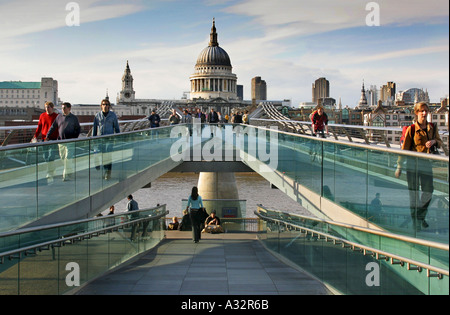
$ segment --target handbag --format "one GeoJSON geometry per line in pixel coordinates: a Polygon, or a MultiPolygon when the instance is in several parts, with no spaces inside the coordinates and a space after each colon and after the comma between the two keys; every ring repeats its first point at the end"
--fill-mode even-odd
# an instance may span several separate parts
{"type": "MultiPolygon", "coordinates": [[[[438,145],[436,140],[436,144],[434,145],[430,148],[430,152],[431,154],[440,155],[440,153],[438,149],[438,145]]],[[[434,134],[433,139],[436,139],[436,130],[437,124],[435,123],[433,124],[434,134]]]]}
{"type": "Polygon", "coordinates": [[[431,154],[440,155],[440,153],[437,147],[437,145],[433,145],[430,149],[430,152],[431,154]]]}
{"type": "Polygon", "coordinates": [[[202,223],[205,219],[206,220],[207,217],[209,217],[208,213],[206,212],[206,208],[205,209],[204,207],[199,209],[200,211],[200,215],[202,223]]]}

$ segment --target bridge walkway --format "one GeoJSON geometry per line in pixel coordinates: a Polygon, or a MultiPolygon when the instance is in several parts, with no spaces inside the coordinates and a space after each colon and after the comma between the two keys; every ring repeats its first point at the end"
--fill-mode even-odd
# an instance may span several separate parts
{"type": "Polygon", "coordinates": [[[288,265],[265,249],[254,233],[237,233],[203,234],[200,242],[196,244],[191,240],[191,232],[167,231],[165,239],[155,248],[126,265],[118,268],[82,287],[76,294],[81,295],[233,295],[295,295],[299,294],[308,295],[327,295],[331,294],[322,283],[303,272],[288,265]]]}

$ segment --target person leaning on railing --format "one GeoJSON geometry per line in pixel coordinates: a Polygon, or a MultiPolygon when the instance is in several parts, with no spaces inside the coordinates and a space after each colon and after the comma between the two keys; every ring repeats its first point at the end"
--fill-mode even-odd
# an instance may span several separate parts
{"type": "Polygon", "coordinates": [[[153,109],[150,116],[147,117],[150,123],[150,127],[152,128],[156,128],[160,127],[160,120],[161,122],[160,116],[155,112],[157,111],[153,109]]]}
{"type": "Polygon", "coordinates": [[[324,110],[322,106],[319,106],[316,111],[311,114],[311,118],[313,131],[314,136],[318,134],[320,137],[325,138],[324,132],[324,128],[328,136],[328,117],[324,110]]]}
{"type": "Polygon", "coordinates": [[[169,121],[170,125],[174,125],[179,124],[181,119],[180,118],[177,113],[175,109],[173,109],[172,113],[169,117],[169,121]]]}
{"type": "MultiPolygon", "coordinates": [[[[410,198],[410,205],[411,215],[413,222],[413,226],[418,232],[422,228],[427,228],[428,224],[425,219],[434,189],[433,184],[432,164],[430,160],[423,158],[407,157],[406,167],[408,187],[410,198]],[[421,198],[416,198],[416,194],[419,194],[419,185],[421,186],[422,192],[421,198]]],[[[438,152],[437,149],[442,146],[442,141],[440,138],[437,124],[427,123],[427,117],[429,108],[426,102],[415,103],[414,110],[416,117],[415,123],[407,128],[403,145],[401,150],[406,150],[431,154],[438,152]]],[[[394,175],[399,178],[402,172],[402,167],[405,157],[400,155],[397,162],[397,168],[394,175]]]]}
{"type": "Polygon", "coordinates": [[[242,117],[243,124],[250,124],[249,119],[249,111],[247,110],[246,109],[242,117]]]}

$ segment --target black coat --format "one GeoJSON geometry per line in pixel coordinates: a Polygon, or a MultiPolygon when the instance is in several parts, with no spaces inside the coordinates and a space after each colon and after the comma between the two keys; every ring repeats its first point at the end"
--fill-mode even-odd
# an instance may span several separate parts
{"type": "Polygon", "coordinates": [[[192,225],[191,220],[189,214],[185,214],[187,215],[184,215],[179,226],[179,230],[182,231],[191,231],[192,229],[192,225]]]}

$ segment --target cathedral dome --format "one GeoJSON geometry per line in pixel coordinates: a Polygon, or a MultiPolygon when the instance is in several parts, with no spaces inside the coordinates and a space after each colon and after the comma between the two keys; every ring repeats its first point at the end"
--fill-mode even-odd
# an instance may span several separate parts
{"type": "Polygon", "coordinates": [[[213,25],[211,30],[209,46],[202,50],[198,57],[196,67],[207,66],[224,66],[231,67],[231,62],[229,56],[225,50],[220,47],[217,38],[217,34],[215,25],[215,21],[213,21],[213,25]]]}
{"type": "Polygon", "coordinates": [[[197,59],[197,62],[195,66],[195,73],[190,76],[191,87],[190,98],[191,100],[198,99],[212,99],[221,98],[226,100],[235,99],[237,98],[237,76],[232,73],[232,67],[230,58],[226,51],[219,46],[215,24],[215,20],[213,20],[213,24],[210,35],[210,41],[208,47],[202,50],[197,59]]]}
{"type": "Polygon", "coordinates": [[[225,50],[218,46],[209,46],[203,50],[199,55],[198,59],[197,60],[196,66],[226,66],[231,67],[231,62],[229,56],[225,50]]]}

